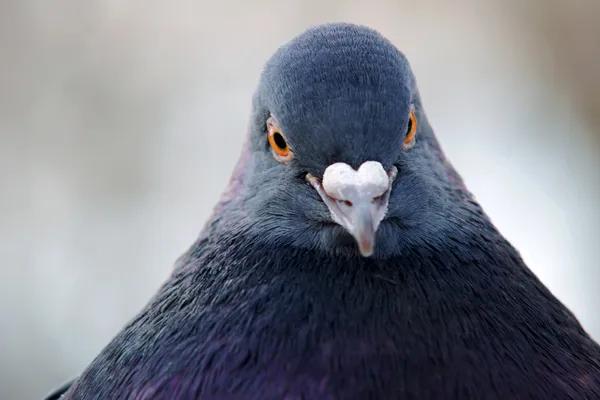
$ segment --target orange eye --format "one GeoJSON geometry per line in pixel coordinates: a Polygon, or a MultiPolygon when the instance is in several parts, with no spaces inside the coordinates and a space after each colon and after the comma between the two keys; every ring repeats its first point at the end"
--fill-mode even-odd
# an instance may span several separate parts
{"type": "Polygon", "coordinates": [[[417,121],[416,116],[412,108],[409,115],[409,120],[406,134],[404,138],[402,147],[406,150],[410,148],[414,145],[416,131],[417,129],[417,121]]]}
{"type": "Polygon", "coordinates": [[[268,137],[269,143],[274,153],[275,158],[279,161],[282,162],[290,161],[293,157],[293,153],[290,148],[283,134],[282,134],[277,122],[272,116],[267,122],[268,137]]]}
{"type": "Polygon", "coordinates": [[[285,139],[281,133],[274,129],[269,132],[269,142],[274,151],[279,155],[284,157],[288,155],[290,151],[289,147],[285,139]]]}

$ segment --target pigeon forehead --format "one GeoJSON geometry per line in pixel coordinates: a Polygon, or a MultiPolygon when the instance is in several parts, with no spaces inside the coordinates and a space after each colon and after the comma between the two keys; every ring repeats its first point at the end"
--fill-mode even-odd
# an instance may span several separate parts
{"type": "Polygon", "coordinates": [[[407,60],[391,43],[377,32],[366,27],[344,24],[332,24],[309,29],[280,48],[270,59],[263,74],[262,84],[268,96],[272,98],[272,107],[281,108],[280,113],[289,112],[300,107],[306,112],[317,111],[323,103],[334,105],[337,101],[347,106],[360,106],[367,102],[377,102],[383,104],[387,102],[407,102],[411,91],[411,75],[407,60]]]}

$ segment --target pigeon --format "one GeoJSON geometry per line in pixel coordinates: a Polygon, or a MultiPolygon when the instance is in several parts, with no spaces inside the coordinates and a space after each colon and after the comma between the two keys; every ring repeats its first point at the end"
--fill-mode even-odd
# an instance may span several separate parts
{"type": "Polygon", "coordinates": [[[265,65],[252,101],[248,134],[228,185],[193,245],[176,261],[171,274],[139,314],[129,322],[74,381],[53,395],[62,399],[290,400],[427,399],[600,399],[600,348],[576,318],[527,267],[516,249],[500,233],[445,156],[429,123],[414,75],[406,56],[378,31],[363,25],[338,22],[312,26],[279,47],[265,65]]]}

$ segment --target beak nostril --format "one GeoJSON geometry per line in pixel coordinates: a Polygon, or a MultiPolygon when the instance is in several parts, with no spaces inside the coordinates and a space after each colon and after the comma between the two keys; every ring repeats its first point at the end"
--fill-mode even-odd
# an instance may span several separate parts
{"type": "Polygon", "coordinates": [[[374,203],[378,202],[383,198],[384,194],[372,198],[372,203],[374,203]]]}
{"type": "Polygon", "coordinates": [[[337,200],[342,203],[343,203],[348,206],[350,207],[354,205],[353,204],[351,201],[347,200],[337,200]]]}

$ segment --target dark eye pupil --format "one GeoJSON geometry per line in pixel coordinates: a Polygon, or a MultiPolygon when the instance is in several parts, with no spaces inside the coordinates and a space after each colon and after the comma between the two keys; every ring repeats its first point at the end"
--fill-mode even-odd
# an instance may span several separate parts
{"type": "Polygon", "coordinates": [[[281,149],[286,149],[287,145],[287,144],[285,140],[282,135],[278,132],[275,132],[273,135],[273,139],[276,145],[281,149]]]}
{"type": "Polygon", "coordinates": [[[412,130],[413,125],[412,118],[410,118],[408,124],[407,134],[409,134],[412,130]]]}

